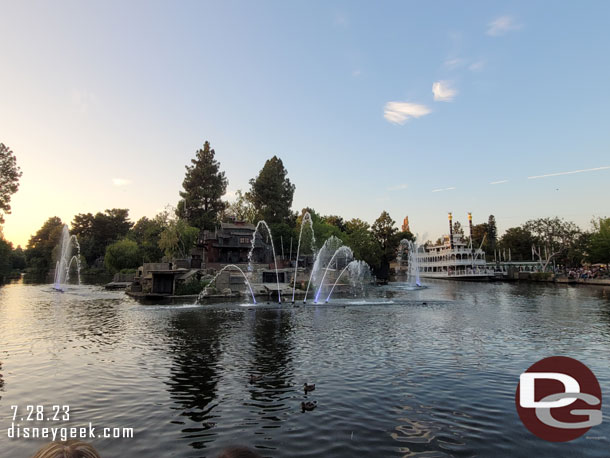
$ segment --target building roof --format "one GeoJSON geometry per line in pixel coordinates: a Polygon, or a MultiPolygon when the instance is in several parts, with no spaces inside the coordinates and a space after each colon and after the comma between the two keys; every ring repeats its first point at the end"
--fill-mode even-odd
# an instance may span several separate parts
{"type": "Polygon", "coordinates": [[[255,230],[255,226],[253,224],[244,222],[238,222],[234,223],[221,223],[221,230],[225,230],[238,229],[254,231],[255,230]]]}

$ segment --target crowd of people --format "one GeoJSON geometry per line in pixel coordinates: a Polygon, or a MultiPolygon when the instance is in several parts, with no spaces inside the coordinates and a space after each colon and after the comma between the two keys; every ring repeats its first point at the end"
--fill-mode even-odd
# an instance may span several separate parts
{"type": "Polygon", "coordinates": [[[567,277],[571,279],[605,279],[610,278],[610,274],[607,268],[606,269],[603,265],[601,266],[581,267],[577,269],[570,269],[567,273],[567,277]]]}

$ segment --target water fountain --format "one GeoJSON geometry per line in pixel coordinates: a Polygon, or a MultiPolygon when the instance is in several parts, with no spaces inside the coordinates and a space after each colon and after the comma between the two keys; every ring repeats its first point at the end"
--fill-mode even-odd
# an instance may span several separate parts
{"type": "Polygon", "coordinates": [[[311,271],[304,298],[303,303],[306,303],[309,289],[312,284],[318,284],[318,280],[323,268],[327,265],[331,257],[342,244],[341,240],[335,236],[331,236],[326,240],[321,248],[316,254],[314,263],[311,271]]]}
{"type": "Polygon", "coordinates": [[[256,236],[259,232],[258,231],[260,226],[263,225],[267,230],[269,237],[271,243],[274,261],[278,294],[278,302],[281,303],[281,294],[279,282],[279,277],[278,272],[277,261],[275,249],[271,231],[267,223],[263,220],[260,220],[256,226],[253,234],[251,248],[248,254],[248,271],[252,273],[253,267],[253,263],[252,259],[256,243],[256,236]]]}
{"type": "Polygon", "coordinates": [[[315,236],[313,228],[313,222],[311,216],[309,212],[305,212],[302,218],[299,236],[296,255],[295,264],[295,272],[294,277],[292,299],[292,303],[294,303],[298,266],[300,251],[301,244],[301,240],[305,223],[308,222],[310,227],[311,235],[311,246],[314,251],[314,259],[315,257],[315,236]]]}
{"type": "Polygon", "coordinates": [[[422,286],[419,273],[420,271],[419,266],[419,262],[417,254],[419,247],[415,241],[404,239],[400,241],[400,246],[406,246],[408,253],[408,259],[407,282],[410,287],[417,288],[421,288],[422,286]]]}
{"type": "Polygon", "coordinates": [[[70,280],[70,270],[75,262],[78,278],[78,283],[80,286],[80,246],[75,235],[70,235],[69,230],[67,225],[64,225],[58,246],[57,257],[54,279],[53,288],[58,291],[64,291],[65,286],[70,280]],[[73,253],[76,248],[76,254],[73,253]]]}
{"type": "Polygon", "coordinates": [[[250,293],[252,297],[253,304],[257,303],[250,283],[246,275],[241,268],[234,264],[230,264],[225,266],[216,274],[203,291],[201,291],[197,299],[198,304],[206,295],[206,288],[213,284],[222,272],[230,268],[234,268],[238,270],[242,275],[249,289],[250,293]]]}
{"type": "MultiPolygon", "coordinates": [[[[353,257],[353,253],[350,247],[344,246],[340,246],[334,253],[327,265],[319,285],[315,296],[314,303],[318,303],[319,296],[324,285],[324,281],[330,267],[335,259],[338,260],[337,256],[345,252],[345,257],[346,262],[353,257]]],[[[335,263],[335,269],[337,266],[335,263]]]]}
{"type": "Polygon", "coordinates": [[[354,260],[345,266],[335,281],[327,297],[325,302],[328,303],[334,290],[344,273],[348,270],[348,279],[352,288],[359,286],[362,287],[370,281],[371,274],[369,265],[365,262],[360,260],[354,260]]]}
{"type": "Polygon", "coordinates": [[[413,286],[421,287],[422,285],[420,280],[419,269],[419,262],[417,254],[419,248],[417,244],[413,241],[409,241],[408,245],[409,255],[408,261],[409,265],[408,278],[408,282],[413,286]]]}
{"type": "MultiPolygon", "coordinates": [[[[333,282],[326,300],[328,302],[341,277],[347,272],[352,289],[359,285],[362,289],[367,282],[366,276],[371,277],[369,265],[362,261],[354,261],[352,249],[345,245],[337,236],[332,236],[327,239],[319,251],[315,252],[315,235],[313,231],[313,222],[311,216],[307,211],[303,216],[298,240],[292,299],[294,303],[299,256],[303,245],[303,233],[308,224],[311,232],[311,243],[314,254],[314,263],[307,286],[303,303],[306,303],[309,289],[312,285],[315,292],[314,303],[317,303],[325,285],[325,281],[330,270],[334,269],[340,272],[333,282]]],[[[266,222],[261,219],[256,226],[252,237],[251,246],[248,256],[248,269],[246,274],[239,266],[232,264],[224,266],[213,278],[209,285],[214,283],[220,274],[225,270],[229,268],[237,269],[244,278],[252,297],[252,302],[256,304],[255,296],[250,281],[255,267],[254,252],[257,247],[257,236],[262,237],[259,231],[261,225],[265,227],[270,240],[274,261],[278,294],[278,302],[282,302],[276,253],[270,228],[266,222]]],[[[197,300],[198,302],[208,294],[205,289],[200,294],[197,300]]]]}

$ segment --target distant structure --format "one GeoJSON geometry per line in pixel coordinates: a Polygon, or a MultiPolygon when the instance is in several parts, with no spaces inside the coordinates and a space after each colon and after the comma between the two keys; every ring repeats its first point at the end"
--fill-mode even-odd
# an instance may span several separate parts
{"type": "Polygon", "coordinates": [[[409,221],[408,216],[406,216],[403,221],[402,227],[402,231],[405,232],[410,232],[409,223],[409,221]]]}
{"type": "MultiPolygon", "coordinates": [[[[206,268],[216,268],[228,264],[243,264],[249,262],[248,255],[252,247],[252,239],[254,235],[255,225],[240,221],[235,221],[231,223],[221,223],[219,228],[212,231],[203,231],[197,243],[197,248],[199,252],[203,251],[204,256],[203,265],[206,268]]],[[[270,243],[265,242],[262,237],[257,237],[252,261],[256,263],[262,263],[267,264],[273,262],[271,247],[270,243]]]]}

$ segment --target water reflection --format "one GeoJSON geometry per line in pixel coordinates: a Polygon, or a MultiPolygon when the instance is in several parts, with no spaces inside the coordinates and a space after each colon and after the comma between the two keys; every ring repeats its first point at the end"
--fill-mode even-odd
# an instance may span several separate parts
{"type": "Polygon", "coordinates": [[[172,399],[177,406],[177,414],[171,422],[182,426],[183,438],[188,440],[191,447],[201,449],[214,440],[215,434],[214,429],[218,416],[213,413],[218,404],[218,384],[221,378],[220,374],[224,369],[220,363],[222,352],[221,341],[227,332],[229,321],[235,318],[221,311],[204,314],[190,312],[180,313],[172,318],[167,330],[171,342],[169,350],[174,360],[169,377],[166,383],[172,399]]]}
{"type": "MultiPolygon", "coordinates": [[[[3,377],[1,372],[0,373],[0,392],[4,391],[4,382],[3,377]]],[[[0,371],[3,371],[2,370],[2,363],[0,360],[0,371]]],[[[0,399],[1,401],[2,397],[0,394],[0,399]]]]}
{"type": "MultiPolygon", "coordinates": [[[[250,316],[253,322],[252,349],[249,363],[249,373],[255,376],[256,380],[251,381],[249,391],[250,401],[245,404],[263,431],[258,432],[264,436],[270,434],[263,430],[279,428],[286,412],[294,408],[289,401],[294,397],[296,389],[292,357],[293,347],[292,311],[279,309],[252,309],[250,316]]],[[[262,447],[259,442],[258,448],[262,447]]]]}
{"type": "MultiPolygon", "coordinates": [[[[109,294],[98,288],[84,287],[60,294],[29,285],[10,285],[0,288],[0,412],[14,404],[59,401],[73,405],[81,420],[116,426],[135,426],[137,435],[133,441],[101,440],[94,442],[108,456],[148,457],[160,452],[169,456],[215,457],[219,450],[237,442],[257,449],[265,455],[283,458],[314,456],[524,456],[607,456],[609,437],[589,441],[586,437],[567,444],[541,443],[523,427],[514,409],[514,393],[519,374],[537,360],[555,353],[575,357],[591,367],[605,390],[610,382],[607,356],[610,349],[610,302],[606,290],[529,284],[471,283],[430,282],[427,290],[410,291],[396,284],[377,289],[366,301],[338,297],[329,305],[241,307],[234,303],[143,306],[119,294],[109,294]],[[303,413],[300,406],[303,400],[317,400],[317,409],[303,413]],[[317,383],[315,392],[303,393],[303,382],[317,383]]],[[[31,456],[40,443],[8,440],[0,434],[0,447],[7,456],[31,456]]],[[[607,427],[591,431],[603,437],[607,427]]]]}

